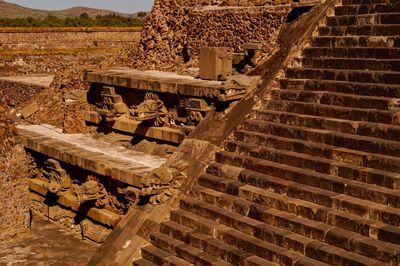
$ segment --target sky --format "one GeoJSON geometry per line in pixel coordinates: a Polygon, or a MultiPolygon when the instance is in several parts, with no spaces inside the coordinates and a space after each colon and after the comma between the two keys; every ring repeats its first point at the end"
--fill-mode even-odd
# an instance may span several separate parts
{"type": "Polygon", "coordinates": [[[57,10],[64,9],[76,6],[85,6],[94,8],[109,9],[117,12],[126,13],[132,13],[140,11],[150,11],[153,4],[154,0],[67,0],[69,1],[61,0],[4,0],[8,2],[13,3],[32,8],[50,10],[57,10]]]}

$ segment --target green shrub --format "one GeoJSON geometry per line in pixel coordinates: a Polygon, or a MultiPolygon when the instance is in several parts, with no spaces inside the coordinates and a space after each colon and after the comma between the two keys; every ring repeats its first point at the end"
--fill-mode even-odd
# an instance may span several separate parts
{"type": "Polygon", "coordinates": [[[86,13],[82,13],[79,17],[73,17],[61,18],[51,15],[44,18],[31,18],[33,17],[11,19],[5,18],[0,18],[0,27],[94,27],[98,26],[109,27],[128,27],[141,26],[144,24],[144,20],[140,18],[128,17],[122,16],[117,14],[103,15],[96,16],[95,18],[91,17],[86,13]]]}

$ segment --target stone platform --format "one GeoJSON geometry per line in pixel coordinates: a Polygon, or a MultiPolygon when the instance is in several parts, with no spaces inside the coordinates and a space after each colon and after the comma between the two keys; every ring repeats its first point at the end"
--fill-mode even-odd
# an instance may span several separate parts
{"type": "Polygon", "coordinates": [[[81,232],[83,237],[98,242],[103,242],[108,235],[123,217],[129,209],[136,206],[148,196],[154,196],[159,192],[169,189],[168,182],[161,182],[150,173],[164,163],[166,159],[111,144],[102,140],[79,134],[64,134],[58,129],[48,125],[18,125],[18,132],[26,149],[31,156],[31,176],[29,183],[32,209],[57,222],[81,232]]]}
{"type": "Polygon", "coordinates": [[[90,72],[87,73],[87,77],[86,79],[88,82],[112,86],[128,88],[138,90],[181,95],[196,97],[216,98],[220,101],[227,101],[242,98],[246,92],[246,88],[232,88],[219,81],[214,81],[197,79],[191,76],[177,74],[172,72],[154,71],[142,71],[131,69],[122,68],[120,69],[102,70],[90,72]],[[232,90],[236,90],[234,94],[230,95],[232,90]]]}
{"type": "Polygon", "coordinates": [[[134,135],[176,145],[181,143],[186,136],[212,111],[222,112],[229,108],[234,103],[246,96],[251,89],[249,85],[257,77],[250,77],[243,75],[236,75],[229,77],[227,81],[220,81],[200,79],[171,72],[155,71],[141,71],[133,69],[120,68],[116,69],[90,71],[86,72],[86,81],[90,83],[90,87],[87,98],[91,108],[85,115],[86,122],[97,127],[105,128],[130,135],[134,135]]]}
{"type": "Polygon", "coordinates": [[[157,156],[153,156],[121,147],[115,147],[114,145],[79,134],[64,134],[54,127],[45,125],[18,125],[18,131],[23,141],[25,148],[34,151],[63,162],[73,165],[100,175],[107,176],[130,185],[139,185],[145,183],[145,176],[154,169],[162,165],[167,160],[157,156]]]}

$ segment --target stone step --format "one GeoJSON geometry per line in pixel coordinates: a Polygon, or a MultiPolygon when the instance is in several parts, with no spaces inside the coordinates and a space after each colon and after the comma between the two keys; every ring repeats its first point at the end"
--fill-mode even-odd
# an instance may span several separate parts
{"type": "Polygon", "coordinates": [[[361,121],[375,123],[396,125],[400,125],[400,118],[397,110],[381,110],[375,109],[355,108],[335,105],[314,103],[298,101],[276,100],[262,100],[262,110],[272,110],[317,116],[329,118],[329,117],[354,121],[361,121]]]}
{"type": "Polygon", "coordinates": [[[398,4],[393,2],[393,4],[384,3],[370,4],[361,4],[337,6],[335,8],[335,15],[337,16],[348,15],[361,15],[365,14],[382,13],[397,13],[399,9],[399,8],[398,4]]]}
{"type": "Polygon", "coordinates": [[[186,244],[183,242],[168,236],[159,232],[155,232],[150,235],[150,238],[154,246],[185,261],[189,262],[196,265],[224,266],[233,265],[216,257],[202,251],[202,250],[186,244]]]}
{"type": "Polygon", "coordinates": [[[380,217],[376,217],[376,220],[395,225],[400,224],[400,213],[398,208],[400,207],[400,192],[376,186],[364,184],[360,182],[348,180],[344,178],[316,172],[277,162],[268,160],[269,158],[262,159],[248,155],[244,152],[241,154],[224,151],[216,153],[216,162],[222,164],[226,164],[261,173],[271,177],[275,177],[283,182],[284,180],[297,182],[301,190],[310,197],[310,199],[329,207],[336,203],[336,198],[340,195],[344,196],[344,200],[351,202],[351,198],[356,198],[360,201],[356,205],[362,208],[361,213],[370,217],[369,207],[372,212],[384,213],[394,219],[392,222],[384,217],[382,221],[380,217]]]}
{"type": "MultiPolygon", "coordinates": [[[[224,260],[234,265],[246,265],[250,259],[251,262],[257,258],[249,253],[239,249],[235,247],[213,237],[196,231],[188,227],[182,225],[173,221],[167,221],[161,224],[160,232],[178,240],[202,250],[207,253],[224,260]]],[[[262,260],[263,260],[264,265],[277,266],[277,264],[271,262],[258,258],[259,263],[262,260]]]]}
{"type": "Polygon", "coordinates": [[[297,167],[301,167],[304,169],[313,170],[322,173],[340,177],[356,181],[363,183],[376,185],[384,188],[393,189],[400,189],[400,175],[396,173],[362,167],[329,159],[322,157],[317,157],[302,153],[272,147],[264,146],[257,144],[231,140],[226,142],[226,150],[232,152],[245,149],[250,150],[244,154],[250,154],[253,156],[257,156],[280,163],[285,163],[297,167]]]}
{"type": "Polygon", "coordinates": [[[341,3],[341,5],[357,5],[374,4],[385,4],[390,3],[390,0],[342,0],[341,3]]]}
{"type": "Polygon", "coordinates": [[[149,246],[142,247],[141,251],[142,259],[146,260],[147,261],[156,265],[181,266],[190,266],[194,264],[192,264],[187,262],[163,250],[158,248],[153,245],[147,245],[149,246]]]}
{"type": "Polygon", "coordinates": [[[350,15],[338,16],[326,17],[326,25],[329,26],[356,26],[354,25],[361,26],[367,25],[394,24],[400,24],[400,13],[390,13],[386,14],[378,14],[356,15],[350,15]]]}
{"type": "Polygon", "coordinates": [[[355,121],[317,116],[307,115],[282,111],[266,110],[257,110],[252,112],[252,117],[259,120],[274,122],[302,127],[336,131],[349,134],[353,134],[363,136],[367,136],[375,138],[386,139],[394,141],[400,141],[400,126],[368,122],[360,121],[355,121]]]}
{"type": "Polygon", "coordinates": [[[303,49],[303,57],[308,58],[306,57],[316,58],[320,57],[337,58],[356,58],[377,59],[389,59],[400,58],[400,48],[366,48],[362,47],[348,48],[315,47],[309,47],[303,49]]]}
{"type": "Polygon", "coordinates": [[[218,223],[214,219],[210,219],[200,216],[193,212],[193,209],[183,209],[182,207],[189,207],[181,200],[181,209],[171,212],[171,220],[177,223],[190,228],[198,232],[212,236],[217,239],[224,242],[229,245],[234,246],[239,249],[259,257],[261,257],[265,260],[281,265],[294,265],[301,257],[300,255],[277,246],[263,241],[234,229],[223,224],[218,223]]]}
{"type": "Polygon", "coordinates": [[[233,166],[240,167],[266,175],[270,178],[276,179],[280,182],[288,181],[297,182],[294,187],[291,187],[293,193],[298,193],[303,199],[329,207],[342,208],[348,208],[348,211],[358,215],[393,225],[399,225],[400,220],[398,209],[385,205],[398,206],[398,197],[391,198],[383,191],[377,187],[364,185],[364,187],[355,181],[349,182],[343,181],[339,178],[321,174],[273,162],[227,152],[218,152],[216,158],[216,162],[233,166]]]}
{"type": "Polygon", "coordinates": [[[285,73],[287,78],[304,79],[336,80],[352,82],[357,82],[389,84],[396,85],[400,84],[400,72],[390,71],[371,71],[353,70],[331,69],[305,68],[288,68],[285,73]]]}
{"type": "Polygon", "coordinates": [[[386,24],[384,25],[377,25],[343,26],[320,26],[318,29],[319,36],[344,36],[349,35],[362,36],[366,35],[379,36],[393,36],[400,35],[400,25],[396,24],[386,24]]]}
{"type": "Polygon", "coordinates": [[[315,37],[312,39],[311,46],[315,48],[318,47],[344,48],[358,48],[356,47],[365,48],[393,48],[400,47],[400,37],[396,36],[389,37],[385,36],[333,36],[335,37],[329,36],[322,36],[320,37],[315,37]]]}
{"type": "Polygon", "coordinates": [[[235,139],[241,141],[266,146],[282,149],[289,151],[293,151],[310,155],[330,159],[336,161],[366,168],[366,171],[373,170],[373,174],[361,177],[364,180],[369,183],[380,182],[373,179],[380,180],[385,179],[385,185],[388,187],[393,186],[394,189],[398,187],[393,183],[397,176],[396,174],[390,178],[385,178],[394,172],[396,173],[400,171],[400,159],[396,157],[387,156],[348,149],[320,143],[316,143],[305,140],[295,139],[290,137],[288,138],[270,134],[266,134],[259,132],[243,130],[239,130],[235,132],[235,139]]]}
{"type": "Polygon", "coordinates": [[[337,265],[341,265],[359,263],[356,265],[374,265],[378,261],[350,252],[348,252],[343,249],[334,247],[316,240],[313,240],[297,234],[267,224],[221,208],[196,199],[189,199],[187,198],[182,200],[180,205],[183,210],[189,211],[197,215],[207,219],[213,220],[234,230],[237,230],[237,234],[243,236],[242,238],[248,240],[249,249],[256,248],[255,243],[269,243],[282,248],[286,249],[286,253],[295,253],[290,258],[299,258],[303,255],[325,263],[331,264],[334,256],[340,263],[337,265]],[[319,252],[321,248],[326,252],[319,252]]]}
{"type": "Polygon", "coordinates": [[[133,261],[132,265],[135,266],[155,266],[157,265],[153,263],[144,259],[141,259],[133,261]]]}
{"type": "MultiPolygon", "coordinates": [[[[375,259],[394,265],[398,265],[400,258],[400,246],[384,242],[333,226],[327,224],[322,222],[311,221],[301,217],[282,211],[276,209],[272,209],[256,203],[220,192],[204,187],[199,186],[195,189],[200,192],[201,200],[213,205],[235,213],[241,215],[266,223],[268,225],[294,233],[313,240],[324,242],[330,245],[368,257],[375,259]]],[[[275,229],[274,232],[278,232],[276,235],[272,234],[274,240],[280,232],[275,229]]]]}
{"type": "Polygon", "coordinates": [[[387,71],[400,71],[400,60],[390,59],[368,59],[346,58],[312,58],[309,57],[305,58],[297,58],[293,60],[292,65],[296,67],[312,68],[321,69],[335,69],[354,70],[387,71]]]}
{"type": "Polygon", "coordinates": [[[373,154],[388,155],[389,163],[397,163],[400,154],[398,153],[399,147],[399,142],[383,140],[382,139],[367,137],[356,135],[324,130],[299,127],[284,124],[253,119],[244,121],[244,129],[246,130],[275,135],[288,138],[330,145],[339,148],[344,148],[352,150],[361,151],[371,154],[372,158],[373,154]],[[393,156],[396,160],[391,160],[393,156]]]}
{"type": "MultiPolygon", "coordinates": [[[[257,256],[253,256],[246,259],[246,266],[277,266],[280,264],[273,263],[257,256]]],[[[311,263],[310,261],[302,260],[304,258],[301,258],[301,259],[297,261],[295,265],[300,266],[304,266],[311,265],[313,264],[303,264],[306,263],[311,263]]],[[[312,262],[314,262],[313,260],[312,262]]],[[[318,265],[320,265],[319,263],[318,265]]]]}
{"type": "Polygon", "coordinates": [[[316,103],[327,105],[333,105],[337,106],[358,108],[367,109],[392,110],[400,110],[400,98],[379,97],[373,96],[356,95],[352,94],[324,91],[298,90],[282,89],[270,89],[270,98],[274,100],[293,101],[307,102],[316,103]]]}
{"type": "Polygon", "coordinates": [[[323,80],[301,79],[290,79],[284,78],[279,81],[281,89],[286,90],[294,90],[317,91],[322,91],[342,93],[358,95],[370,96],[375,97],[396,98],[400,98],[400,85],[394,85],[371,83],[359,83],[342,81],[330,80],[323,80]]]}
{"type": "MultiPolygon", "coordinates": [[[[288,181],[268,176],[241,168],[213,163],[207,168],[207,173],[200,176],[199,181],[199,185],[224,193],[252,202],[263,205],[268,209],[278,210],[286,213],[289,218],[293,215],[316,222],[326,223],[329,225],[334,226],[385,242],[400,245],[400,227],[391,225],[380,222],[373,221],[355,214],[350,213],[345,209],[330,208],[319,204],[302,199],[301,195],[297,193],[298,184],[292,181],[288,181]],[[290,193],[293,189],[296,193],[290,193]]],[[[324,236],[323,227],[317,228],[312,233],[315,238],[317,234],[324,236]]]]}

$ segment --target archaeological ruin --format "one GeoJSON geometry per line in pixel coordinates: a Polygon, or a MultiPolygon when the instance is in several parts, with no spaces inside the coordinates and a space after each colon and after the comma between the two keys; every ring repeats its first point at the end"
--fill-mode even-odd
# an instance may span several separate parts
{"type": "MultiPolygon", "coordinates": [[[[400,265],[400,83],[400,1],[396,0],[215,0],[156,0],[137,41],[129,38],[135,31],[92,32],[79,36],[69,33],[64,38],[78,38],[72,45],[73,53],[64,51],[56,56],[33,55],[10,57],[0,68],[0,197],[0,241],[28,231],[32,214],[44,217],[80,238],[96,243],[97,249],[87,265],[182,265],[307,266],[400,265]],[[83,54],[78,43],[81,37],[87,49],[102,55],[83,54]]],[[[0,32],[0,40],[7,40],[7,49],[22,49],[23,45],[11,45],[17,37],[0,32]]],[[[37,42],[41,49],[57,49],[52,42],[37,42]]],[[[46,31],[42,39],[54,38],[46,31]]]]}

